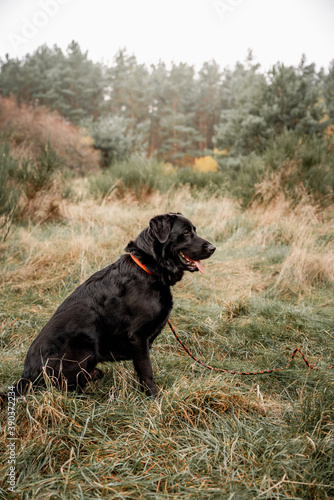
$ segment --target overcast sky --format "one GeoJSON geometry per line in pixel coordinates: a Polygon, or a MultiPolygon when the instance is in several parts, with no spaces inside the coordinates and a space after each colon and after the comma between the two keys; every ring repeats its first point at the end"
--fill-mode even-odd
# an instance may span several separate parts
{"type": "Polygon", "coordinates": [[[233,67],[237,60],[244,61],[249,47],[253,50],[254,58],[265,71],[278,61],[296,66],[305,52],[308,62],[315,62],[318,70],[322,67],[328,68],[330,61],[334,59],[334,0],[113,0],[0,0],[0,57],[4,59],[6,52],[12,57],[21,57],[45,43],[49,46],[57,45],[65,49],[72,40],[77,40],[83,50],[87,50],[91,59],[111,64],[118,49],[126,46],[128,53],[135,54],[139,63],[154,64],[161,60],[168,64],[172,61],[192,64],[199,70],[203,62],[215,59],[222,69],[227,66],[233,67]]]}

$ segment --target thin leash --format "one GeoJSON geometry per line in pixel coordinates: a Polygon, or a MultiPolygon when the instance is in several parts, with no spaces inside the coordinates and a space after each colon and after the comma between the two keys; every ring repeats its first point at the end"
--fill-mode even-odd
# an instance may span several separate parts
{"type": "MultiPolygon", "coordinates": [[[[182,341],[177,334],[169,319],[168,319],[168,324],[174,336],[178,342],[189,356],[197,363],[206,368],[212,371],[228,374],[247,375],[260,375],[283,371],[288,369],[293,361],[296,354],[299,353],[307,367],[311,370],[320,370],[320,368],[310,364],[306,357],[300,348],[295,348],[293,352],[289,361],[286,366],[279,368],[266,369],[261,371],[251,372],[236,371],[213,367],[209,365],[197,358],[192,354],[188,348],[182,341]]],[[[134,261],[140,267],[149,274],[154,276],[154,273],[148,270],[146,266],[139,261],[134,255],[130,254],[131,257],[134,261]]],[[[328,370],[333,369],[333,365],[327,368],[328,370]]]]}
{"type": "MultiPolygon", "coordinates": [[[[311,370],[320,370],[320,368],[313,365],[309,363],[306,357],[300,348],[296,348],[293,352],[291,357],[288,363],[285,367],[278,368],[268,369],[262,371],[250,372],[246,372],[229,370],[210,366],[194,356],[187,347],[181,340],[178,336],[169,319],[168,324],[176,339],[189,356],[197,363],[206,368],[210,370],[219,372],[227,374],[248,375],[259,375],[266,374],[283,371],[289,368],[297,352],[299,352],[307,367],[311,370]]],[[[326,368],[329,370],[333,368],[333,366],[326,368]]]]}

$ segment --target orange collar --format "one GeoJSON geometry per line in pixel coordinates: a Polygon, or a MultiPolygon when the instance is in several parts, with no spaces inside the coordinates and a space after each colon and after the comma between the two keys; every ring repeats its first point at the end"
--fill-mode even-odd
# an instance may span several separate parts
{"type": "Polygon", "coordinates": [[[153,273],[147,269],[147,268],[144,264],[140,262],[138,258],[137,258],[132,254],[130,254],[131,258],[133,259],[136,264],[149,274],[154,275],[154,273],[153,273]]]}

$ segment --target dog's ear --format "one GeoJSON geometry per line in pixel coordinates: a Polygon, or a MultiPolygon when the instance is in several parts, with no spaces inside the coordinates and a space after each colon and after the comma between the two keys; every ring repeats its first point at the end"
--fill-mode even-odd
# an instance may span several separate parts
{"type": "Polygon", "coordinates": [[[151,219],[149,225],[153,236],[162,244],[166,242],[168,238],[174,221],[175,215],[173,214],[165,214],[163,215],[159,215],[151,219]]]}

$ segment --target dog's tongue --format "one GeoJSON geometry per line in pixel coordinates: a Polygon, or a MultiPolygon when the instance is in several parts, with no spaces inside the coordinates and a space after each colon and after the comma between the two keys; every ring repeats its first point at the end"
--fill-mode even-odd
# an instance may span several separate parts
{"type": "Polygon", "coordinates": [[[203,274],[204,273],[204,269],[202,264],[200,260],[198,261],[196,261],[187,257],[190,261],[194,263],[199,271],[203,274]]]}
{"type": "Polygon", "coordinates": [[[198,269],[202,274],[204,273],[204,269],[202,264],[201,261],[194,261],[194,262],[196,265],[198,269]]]}

